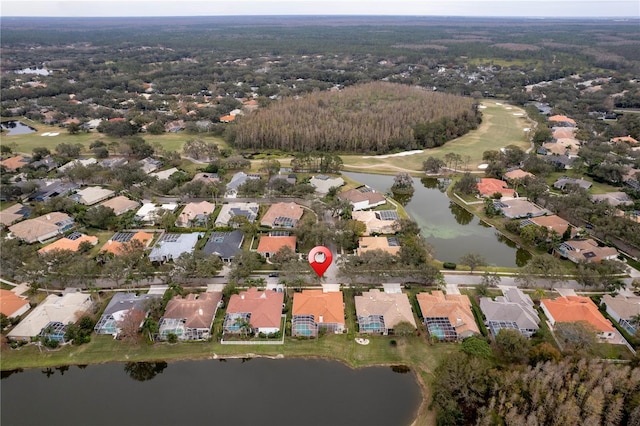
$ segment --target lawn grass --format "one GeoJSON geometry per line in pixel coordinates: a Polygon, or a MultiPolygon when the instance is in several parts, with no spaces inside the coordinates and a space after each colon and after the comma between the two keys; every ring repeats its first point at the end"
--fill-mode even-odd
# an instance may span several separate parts
{"type": "Polygon", "coordinates": [[[482,105],[487,107],[481,110],[483,115],[483,121],[477,130],[472,131],[461,137],[448,142],[442,147],[426,150],[423,153],[400,157],[378,158],[365,158],[360,155],[342,155],[345,170],[365,172],[369,169],[377,174],[394,174],[400,171],[409,171],[415,173],[422,174],[422,164],[425,159],[430,156],[442,158],[449,153],[454,153],[464,157],[468,155],[471,159],[467,166],[471,170],[477,170],[477,166],[482,163],[482,153],[488,150],[496,150],[509,145],[516,145],[526,151],[530,146],[525,128],[530,128],[531,124],[526,116],[514,116],[513,113],[525,114],[525,111],[520,108],[491,100],[483,100],[482,105]]]}
{"type": "Polygon", "coordinates": [[[565,171],[556,172],[552,173],[546,177],[546,181],[548,185],[552,188],[554,183],[560,178],[565,176],[570,178],[581,179],[593,183],[589,191],[590,194],[602,194],[612,192],[617,192],[621,191],[621,187],[617,187],[601,182],[597,182],[590,178],[573,170],[563,170],[565,171]]]}

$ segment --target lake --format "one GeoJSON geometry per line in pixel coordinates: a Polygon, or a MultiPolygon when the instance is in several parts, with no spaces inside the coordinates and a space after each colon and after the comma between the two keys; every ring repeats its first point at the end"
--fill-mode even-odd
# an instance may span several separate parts
{"type": "Polygon", "coordinates": [[[187,425],[216,424],[228,426],[237,425],[408,425],[414,420],[422,398],[421,391],[413,373],[394,372],[391,367],[372,367],[354,370],[336,361],[297,359],[275,360],[260,358],[251,360],[231,359],[224,362],[216,360],[163,363],[139,363],[94,365],[83,368],[76,366],[48,369],[32,369],[14,373],[3,372],[2,381],[1,422],[2,426],[37,425],[110,425],[155,425],[187,425]]]}
{"type": "Polygon", "coordinates": [[[14,135],[27,134],[36,132],[36,129],[29,126],[19,121],[11,120],[13,121],[8,121],[0,123],[1,128],[8,131],[5,135],[14,135]]]}
{"type": "MultiPolygon", "coordinates": [[[[412,219],[418,223],[426,240],[435,250],[435,257],[440,261],[458,262],[461,256],[467,253],[473,252],[481,254],[489,264],[507,267],[523,266],[529,258],[529,253],[524,250],[516,248],[515,244],[501,234],[492,227],[465,210],[449,199],[445,192],[449,181],[433,178],[413,178],[414,194],[406,204],[405,209],[412,219]]],[[[348,172],[342,174],[384,193],[389,192],[394,180],[394,176],[390,176],[348,172]]]]}

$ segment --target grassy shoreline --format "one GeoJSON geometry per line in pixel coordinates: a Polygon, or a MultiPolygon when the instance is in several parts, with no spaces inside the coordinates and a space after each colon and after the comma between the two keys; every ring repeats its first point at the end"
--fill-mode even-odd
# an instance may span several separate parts
{"type": "Polygon", "coordinates": [[[118,362],[204,360],[228,358],[243,358],[266,357],[276,359],[301,358],[322,358],[338,361],[354,369],[376,366],[406,365],[412,369],[423,394],[423,398],[413,425],[429,425],[435,423],[435,413],[428,408],[431,392],[428,384],[431,379],[432,372],[441,359],[458,350],[458,345],[445,343],[434,345],[428,343],[423,336],[402,337],[370,336],[370,345],[360,345],[346,335],[328,335],[316,340],[299,340],[292,338],[287,338],[284,345],[223,345],[217,342],[200,342],[171,344],[161,343],[151,345],[146,343],[136,344],[115,340],[108,336],[94,336],[89,344],[78,346],[68,346],[55,350],[40,350],[32,344],[15,350],[3,346],[0,359],[0,369],[4,371],[19,369],[56,367],[66,365],[91,365],[118,362]],[[396,341],[396,345],[391,344],[392,339],[396,341]]]}

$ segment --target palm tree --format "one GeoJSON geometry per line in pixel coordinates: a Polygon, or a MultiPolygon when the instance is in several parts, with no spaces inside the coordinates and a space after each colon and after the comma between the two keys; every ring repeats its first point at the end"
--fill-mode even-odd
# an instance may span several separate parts
{"type": "Polygon", "coordinates": [[[248,337],[251,332],[252,332],[252,328],[249,322],[246,318],[242,317],[238,317],[235,322],[236,325],[238,325],[241,334],[244,338],[248,337]]]}

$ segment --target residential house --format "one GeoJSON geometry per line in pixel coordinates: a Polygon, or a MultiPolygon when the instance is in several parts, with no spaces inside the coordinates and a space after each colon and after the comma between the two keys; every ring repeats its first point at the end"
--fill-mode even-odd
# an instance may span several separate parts
{"type": "Polygon", "coordinates": [[[569,157],[577,157],[580,148],[581,142],[574,138],[560,138],[553,142],[548,142],[541,145],[547,150],[546,155],[566,155],[569,157]]]}
{"type": "Polygon", "coordinates": [[[40,254],[44,254],[58,250],[66,250],[74,252],[78,251],[82,243],[87,242],[93,246],[97,245],[98,241],[98,237],[94,236],[85,235],[77,232],[73,232],[73,233],[39,249],[38,252],[40,254]]]}
{"type": "Polygon", "coordinates": [[[638,145],[639,141],[629,135],[627,136],[617,137],[611,138],[610,142],[615,144],[620,143],[626,143],[630,145],[638,145]]]}
{"type": "Polygon", "coordinates": [[[577,133],[577,128],[565,127],[554,127],[551,129],[552,135],[552,139],[555,141],[562,139],[575,139],[576,131],[577,133]]]}
{"type": "Polygon", "coordinates": [[[293,202],[286,203],[282,202],[271,205],[261,220],[260,225],[273,228],[294,228],[302,217],[304,212],[304,208],[293,202]]]}
{"type": "Polygon", "coordinates": [[[119,216],[135,209],[139,208],[139,202],[130,199],[124,196],[117,196],[117,197],[110,199],[99,204],[101,206],[112,209],[115,215],[119,216]]]}
{"type": "Polygon", "coordinates": [[[44,170],[48,172],[53,170],[57,168],[58,166],[57,162],[53,158],[52,156],[47,156],[39,160],[33,162],[29,164],[30,168],[44,170]]]}
{"type": "Polygon", "coordinates": [[[561,256],[565,257],[575,263],[578,263],[582,261],[599,263],[603,260],[613,260],[617,258],[619,252],[613,247],[599,246],[595,240],[591,239],[581,239],[583,238],[564,241],[556,250],[561,256]]]}
{"type": "Polygon", "coordinates": [[[169,133],[175,133],[179,132],[185,128],[185,124],[184,120],[176,120],[168,123],[164,126],[166,132],[169,133]]]}
{"type": "Polygon", "coordinates": [[[118,157],[116,158],[109,158],[102,160],[99,164],[101,167],[111,169],[128,164],[128,160],[126,158],[118,157]]]}
{"type": "Polygon", "coordinates": [[[377,289],[372,289],[359,296],[355,296],[355,303],[359,332],[362,333],[381,334],[385,335],[392,334],[396,325],[402,322],[410,323],[416,329],[416,324],[409,300],[406,294],[402,293],[390,293],[382,292],[377,289]]]}
{"type": "Polygon", "coordinates": [[[574,127],[577,125],[576,124],[575,120],[563,115],[555,115],[548,118],[549,122],[556,126],[569,127],[574,127]]]}
{"type": "Polygon", "coordinates": [[[192,202],[187,204],[179,215],[175,224],[178,227],[206,227],[208,224],[210,219],[210,215],[215,211],[215,204],[205,201],[201,201],[199,202],[192,202]]]}
{"type": "Polygon", "coordinates": [[[48,324],[57,322],[65,325],[71,323],[75,323],[84,315],[90,312],[92,307],[91,298],[89,294],[78,292],[70,292],[63,295],[53,294],[49,295],[41,302],[12,330],[6,336],[11,339],[28,341],[32,338],[39,335],[43,328],[47,327],[48,324]]]}
{"type": "Polygon", "coordinates": [[[554,189],[566,190],[572,186],[577,186],[587,190],[589,190],[592,185],[592,183],[583,179],[579,179],[564,177],[560,177],[553,185],[554,189]]]}
{"type": "Polygon", "coordinates": [[[345,181],[340,177],[332,178],[326,175],[317,175],[310,178],[310,183],[315,189],[317,193],[323,195],[328,193],[331,188],[338,188],[344,185],[345,181]]]}
{"type": "Polygon", "coordinates": [[[509,182],[518,181],[522,181],[526,178],[529,177],[531,178],[536,176],[532,174],[521,169],[515,169],[510,171],[509,171],[504,174],[504,179],[509,182]]]}
{"type": "Polygon", "coordinates": [[[244,235],[242,231],[238,230],[235,230],[231,232],[213,232],[203,249],[206,254],[219,256],[223,262],[228,263],[241,251],[241,246],[244,239],[244,235]]]}
{"type": "Polygon", "coordinates": [[[281,331],[282,321],[282,312],[284,300],[284,293],[268,290],[259,290],[255,287],[251,287],[246,291],[231,296],[227,308],[223,326],[224,333],[233,334],[244,333],[243,327],[249,326],[252,334],[264,333],[268,335],[281,331]]]}
{"type": "Polygon", "coordinates": [[[46,202],[54,197],[67,195],[80,187],[72,182],[64,182],[59,179],[55,179],[51,180],[47,180],[39,181],[39,189],[26,198],[30,201],[46,202]]]}
{"type": "Polygon", "coordinates": [[[226,186],[226,190],[225,197],[230,198],[236,198],[238,193],[238,188],[249,180],[258,179],[262,178],[258,175],[245,173],[245,172],[240,171],[233,175],[230,181],[226,186]]]}
{"type": "Polygon", "coordinates": [[[229,226],[230,219],[235,216],[241,216],[246,218],[251,224],[255,221],[257,217],[259,209],[259,205],[256,203],[230,203],[223,205],[221,210],[216,219],[215,226],[229,226]]]}
{"type": "Polygon", "coordinates": [[[195,232],[186,234],[166,233],[161,236],[149,254],[149,261],[163,263],[168,261],[175,260],[183,253],[192,253],[199,239],[203,237],[204,233],[195,232]]]}
{"type": "Polygon", "coordinates": [[[138,311],[137,317],[141,319],[140,327],[142,327],[144,320],[149,315],[150,306],[156,298],[157,300],[162,296],[155,294],[146,294],[138,295],[134,293],[116,292],[93,329],[98,334],[109,334],[116,338],[120,333],[122,329],[122,321],[133,311],[138,311]]]}
{"type": "Polygon", "coordinates": [[[145,158],[139,162],[141,169],[147,174],[149,174],[153,172],[162,166],[162,162],[160,160],[156,160],[151,157],[147,157],[145,158]]]}
{"type": "Polygon", "coordinates": [[[271,176],[269,180],[269,187],[271,188],[273,187],[281,181],[284,181],[291,185],[295,185],[297,182],[297,177],[294,173],[291,173],[287,174],[279,174],[271,176]]]}
{"type": "Polygon", "coordinates": [[[262,256],[266,258],[270,258],[271,257],[284,247],[289,247],[294,253],[296,249],[296,245],[297,237],[293,236],[268,236],[266,235],[261,237],[258,245],[257,252],[262,256]]]}
{"type": "Polygon", "coordinates": [[[84,205],[90,206],[98,203],[114,196],[115,192],[111,190],[97,186],[95,187],[87,187],[81,190],[77,191],[75,195],[69,196],[74,200],[84,205]]]}
{"type": "Polygon", "coordinates": [[[425,325],[431,337],[441,341],[457,341],[480,333],[471,310],[471,303],[467,295],[455,294],[445,294],[441,291],[432,291],[431,294],[427,293],[420,293],[416,295],[425,325]]]}
{"type": "Polygon", "coordinates": [[[359,247],[356,254],[361,255],[367,251],[381,250],[393,255],[398,255],[401,249],[399,239],[396,237],[374,236],[364,236],[359,238],[359,247]]]}
{"type": "Polygon", "coordinates": [[[233,122],[236,118],[236,116],[234,115],[224,115],[226,116],[221,116],[219,119],[220,122],[224,123],[228,123],[233,122]]]}
{"type": "Polygon", "coordinates": [[[74,219],[65,213],[59,212],[53,212],[36,218],[26,220],[13,225],[9,227],[9,231],[16,237],[28,243],[43,242],[63,233],[74,226],[74,219]]]}
{"type": "Polygon", "coordinates": [[[164,203],[159,205],[149,202],[145,202],[139,210],[135,213],[135,219],[140,222],[147,225],[155,225],[158,219],[166,212],[173,213],[178,207],[178,203],[164,203]]]}
{"type": "Polygon", "coordinates": [[[15,292],[8,290],[0,289],[0,313],[4,314],[7,318],[16,318],[26,313],[30,309],[30,305],[28,301],[18,296],[15,292]]]}
{"type": "Polygon", "coordinates": [[[630,335],[635,335],[638,330],[639,323],[637,321],[640,316],[640,297],[636,296],[627,296],[619,294],[614,297],[614,296],[607,294],[602,297],[601,302],[606,308],[606,312],[626,330],[630,335]]]}
{"type": "Polygon", "coordinates": [[[14,172],[18,171],[22,167],[28,165],[31,159],[27,157],[20,155],[15,155],[15,156],[8,158],[4,160],[0,161],[0,166],[4,167],[8,172],[14,172]]]}
{"type": "Polygon", "coordinates": [[[164,315],[160,321],[159,326],[159,339],[168,339],[169,334],[173,334],[177,336],[179,340],[201,340],[208,339],[211,335],[211,330],[216,312],[222,300],[222,292],[207,292],[205,293],[196,294],[190,293],[184,298],[178,295],[169,301],[166,307],[164,315]]]}
{"type": "Polygon", "coordinates": [[[216,173],[197,173],[191,181],[192,182],[201,181],[205,183],[206,184],[212,184],[220,182],[220,178],[218,174],[216,173]]]}
{"type": "Polygon", "coordinates": [[[523,220],[520,224],[520,228],[532,224],[546,228],[550,233],[553,232],[557,233],[559,235],[563,235],[569,227],[571,230],[571,234],[572,236],[576,234],[577,230],[571,226],[569,222],[556,215],[550,215],[546,216],[533,217],[523,220]]]}
{"type": "Polygon", "coordinates": [[[166,180],[170,178],[174,173],[176,173],[181,172],[175,167],[169,169],[157,172],[150,173],[149,176],[157,178],[159,180],[166,180]]]}
{"type": "Polygon", "coordinates": [[[621,205],[628,206],[635,204],[629,197],[626,193],[622,192],[607,192],[609,193],[592,195],[591,197],[592,201],[596,201],[606,202],[612,206],[617,206],[621,205]]]}
{"type": "Polygon", "coordinates": [[[30,213],[30,208],[19,203],[11,206],[5,209],[0,211],[0,224],[7,227],[27,217],[29,217],[30,213]]]}
{"type": "Polygon", "coordinates": [[[558,323],[583,321],[589,323],[596,331],[600,338],[607,339],[613,338],[615,334],[615,330],[613,326],[599,311],[596,305],[590,298],[582,296],[566,296],[553,299],[541,299],[540,306],[552,325],[558,323]]]}
{"type": "MultiPolygon", "coordinates": [[[[565,155],[545,155],[547,154],[543,147],[540,148],[544,150],[544,154],[543,160],[549,163],[558,169],[563,170],[571,167],[575,159],[565,155]]],[[[539,148],[538,153],[543,154],[539,148]]]]}
{"type": "Polygon", "coordinates": [[[373,234],[391,234],[397,231],[396,227],[399,217],[397,211],[393,210],[381,210],[379,211],[354,211],[352,214],[352,219],[357,220],[364,223],[366,227],[365,236],[373,234]]]}
{"type": "Polygon", "coordinates": [[[64,172],[78,165],[82,165],[82,166],[86,167],[93,164],[97,164],[97,160],[94,158],[87,158],[85,159],[76,159],[69,162],[59,167],[58,170],[60,172],[64,172]]]}
{"type": "Polygon", "coordinates": [[[481,196],[486,197],[493,197],[497,193],[501,194],[502,196],[513,197],[515,196],[515,190],[507,187],[507,182],[498,179],[492,178],[481,178],[477,184],[477,188],[481,196]]]}
{"type": "Polygon", "coordinates": [[[511,199],[503,198],[500,200],[493,200],[494,207],[500,211],[506,217],[511,219],[533,217],[541,216],[549,212],[548,211],[539,207],[525,198],[515,198],[511,199]]]}
{"type": "Polygon", "coordinates": [[[386,203],[386,197],[381,193],[377,192],[369,187],[365,186],[356,189],[352,189],[338,194],[339,198],[350,202],[353,207],[353,211],[357,211],[361,210],[370,209],[386,203]]]}
{"type": "Polygon", "coordinates": [[[526,337],[530,337],[538,331],[540,319],[534,307],[534,304],[530,297],[516,287],[510,287],[503,290],[503,296],[498,297],[494,300],[487,297],[480,298],[480,307],[486,320],[485,323],[493,336],[497,336],[501,329],[513,329],[517,330],[526,337]]]}
{"type": "Polygon", "coordinates": [[[319,332],[323,330],[330,333],[342,333],[345,328],[345,322],[344,305],[342,292],[324,292],[321,290],[303,290],[302,292],[294,294],[292,313],[292,336],[313,337],[317,337],[319,332]]]}
{"type": "Polygon", "coordinates": [[[153,238],[153,234],[145,232],[139,231],[137,232],[117,232],[104,244],[100,250],[102,252],[107,252],[116,255],[123,253],[124,245],[132,242],[133,241],[139,241],[143,247],[148,247],[153,238]]]}

